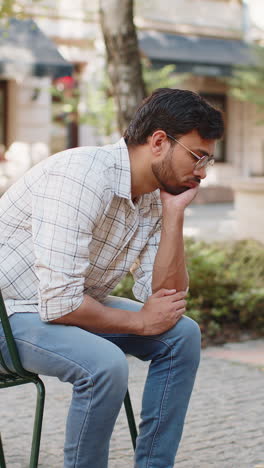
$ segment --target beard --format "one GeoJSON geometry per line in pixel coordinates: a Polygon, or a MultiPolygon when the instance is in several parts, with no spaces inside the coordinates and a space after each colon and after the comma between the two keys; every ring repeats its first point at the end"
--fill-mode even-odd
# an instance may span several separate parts
{"type": "Polygon", "coordinates": [[[162,189],[168,193],[172,195],[178,195],[185,192],[186,191],[190,189],[190,187],[186,186],[178,186],[180,187],[173,186],[161,181],[159,181],[162,189]]]}
{"type": "Polygon", "coordinates": [[[160,162],[156,164],[152,164],[152,171],[154,175],[158,181],[161,188],[172,195],[178,195],[190,189],[190,187],[183,185],[180,181],[176,174],[174,177],[175,182],[172,184],[169,182],[173,173],[172,162],[172,158],[173,148],[171,148],[166,155],[164,159],[160,162]]]}

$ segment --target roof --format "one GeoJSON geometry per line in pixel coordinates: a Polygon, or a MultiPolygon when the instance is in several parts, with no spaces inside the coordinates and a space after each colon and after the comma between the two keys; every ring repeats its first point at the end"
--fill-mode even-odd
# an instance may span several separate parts
{"type": "Polygon", "coordinates": [[[20,74],[26,75],[60,77],[72,74],[72,65],[65,60],[59,52],[54,44],[40,29],[32,19],[19,20],[11,18],[7,24],[1,23],[0,28],[0,73],[12,78],[20,74]]]}
{"type": "Polygon", "coordinates": [[[150,30],[148,31],[139,31],[139,39],[140,47],[147,56],[156,64],[177,64],[177,71],[191,71],[198,74],[224,75],[229,74],[234,66],[244,66],[254,64],[255,60],[251,49],[247,43],[241,40],[214,38],[195,36],[183,36],[150,30]]]}

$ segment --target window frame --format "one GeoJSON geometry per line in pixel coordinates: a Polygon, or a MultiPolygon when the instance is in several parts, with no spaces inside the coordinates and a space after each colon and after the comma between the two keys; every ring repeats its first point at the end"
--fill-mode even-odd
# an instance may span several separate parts
{"type": "MultiPolygon", "coordinates": [[[[225,122],[227,118],[227,96],[225,93],[209,92],[199,92],[200,96],[202,97],[209,102],[209,104],[215,105],[218,108],[223,112],[223,115],[225,122]],[[220,107],[218,103],[222,103],[220,107]]],[[[221,158],[215,159],[215,163],[226,163],[227,161],[227,153],[226,149],[227,145],[226,136],[226,132],[220,142],[221,146],[222,144],[221,158]]]]}
{"type": "Polygon", "coordinates": [[[7,146],[7,124],[8,120],[7,109],[7,98],[8,88],[8,84],[7,80],[0,79],[0,91],[3,92],[3,128],[3,141],[0,141],[0,144],[3,144],[6,148],[7,146]]]}

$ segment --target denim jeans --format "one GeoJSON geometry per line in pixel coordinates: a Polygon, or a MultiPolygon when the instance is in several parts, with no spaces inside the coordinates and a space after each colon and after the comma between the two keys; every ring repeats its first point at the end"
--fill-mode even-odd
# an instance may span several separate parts
{"type": "MultiPolygon", "coordinates": [[[[141,336],[125,334],[93,334],[77,327],[44,323],[40,319],[38,314],[28,313],[17,313],[12,316],[10,321],[23,365],[28,370],[39,374],[57,377],[64,382],[72,382],[73,392],[67,420],[64,453],[64,468],[107,468],[109,443],[113,428],[127,389],[128,375],[128,368],[125,354],[130,354],[144,361],[150,361],[149,369],[143,396],[141,418],[134,463],[134,468],[172,468],[182,433],[184,421],[200,358],[200,331],[197,323],[185,316],[171,329],[165,333],[155,336],[141,336]]],[[[126,299],[109,296],[104,302],[106,306],[136,311],[140,310],[142,304],[126,299]]],[[[8,360],[2,329],[0,325],[0,344],[1,350],[8,360]]]]}

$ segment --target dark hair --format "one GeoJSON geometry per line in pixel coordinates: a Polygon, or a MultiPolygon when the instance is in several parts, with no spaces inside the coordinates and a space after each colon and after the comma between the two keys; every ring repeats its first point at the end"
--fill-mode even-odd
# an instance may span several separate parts
{"type": "Polygon", "coordinates": [[[165,88],[158,88],[150,96],[146,98],[137,110],[127,129],[123,135],[128,145],[138,145],[146,143],[148,137],[153,134],[156,130],[161,129],[177,138],[190,132],[196,130],[203,139],[219,139],[223,136],[224,128],[223,116],[220,110],[216,109],[198,94],[188,90],[184,90],[165,88]]]}

